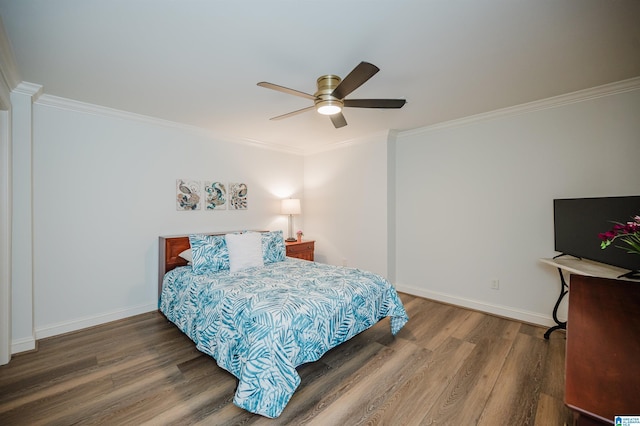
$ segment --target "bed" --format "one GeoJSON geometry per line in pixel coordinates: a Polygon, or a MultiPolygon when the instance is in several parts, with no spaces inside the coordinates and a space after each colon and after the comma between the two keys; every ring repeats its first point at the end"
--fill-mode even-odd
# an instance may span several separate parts
{"type": "Polygon", "coordinates": [[[409,319],[393,286],[381,276],[354,268],[340,267],[286,257],[282,231],[160,237],[159,310],[196,344],[197,349],[214,358],[219,366],[233,374],[239,380],[233,403],[250,412],[274,419],[281,414],[300,382],[296,367],[319,359],[324,353],[389,316],[392,335],[396,334],[409,319]],[[247,265],[246,258],[254,256],[254,260],[247,265]],[[240,267],[239,260],[245,261],[240,267]]]}

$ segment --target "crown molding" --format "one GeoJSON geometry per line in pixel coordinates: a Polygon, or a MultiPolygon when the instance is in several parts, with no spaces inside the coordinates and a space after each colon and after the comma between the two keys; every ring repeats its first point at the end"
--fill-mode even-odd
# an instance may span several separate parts
{"type": "Polygon", "coordinates": [[[35,102],[42,96],[43,92],[43,86],[37,84],[25,82],[21,82],[14,88],[13,93],[17,93],[19,94],[28,96],[33,98],[33,102],[35,102]]]}
{"type": "MultiPolygon", "coordinates": [[[[163,126],[198,133],[207,137],[229,142],[296,155],[311,155],[342,148],[368,141],[373,138],[384,137],[377,133],[324,146],[319,146],[308,149],[301,149],[248,138],[242,138],[215,132],[199,127],[129,112],[46,94],[42,94],[42,86],[33,83],[21,82],[13,91],[37,97],[35,103],[45,106],[82,113],[136,121],[153,125],[163,126]]],[[[477,122],[553,108],[584,101],[640,89],[640,76],[630,79],[595,87],[524,104],[492,111],[409,130],[396,130],[384,131],[385,135],[392,131],[398,140],[405,136],[415,135],[443,129],[465,125],[477,122]]]]}
{"type": "Polygon", "coordinates": [[[247,138],[240,138],[227,136],[225,140],[234,141],[248,145],[264,149],[268,149],[274,151],[303,156],[306,151],[302,149],[284,145],[277,144],[270,142],[265,142],[253,139],[247,138]]]}
{"type": "Polygon", "coordinates": [[[591,88],[590,88],[545,99],[474,115],[414,129],[399,132],[398,136],[410,136],[448,128],[456,127],[478,122],[539,111],[540,110],[550,109],[581,102],[636,90],[640,90],[640,76],[591,88]]]}
{"type": "Polygon", "coordinates": [[[43,94],[36,103],[43,106],[69,111],[87,114],[91,115],[102,116],[127,120],[131,120],[144,123],[186,130],[203,132],[204,130],[200,128],[144,115],[102,106],[47,94],[43,94]]]}
{"type": "Polygon", "coordinates": [[[0,108],[9,110],[10,104],[9,94],[20,82],[20,77],[11,45],[2,22],[2,18],[0,16],[0,108]]]}
{"type": "Polygon", "coordinates": [[[36,103],[40,105],[64,110],[87,114],[121,119],[131,121],[136,121],[142,123],[193,132],[211,138],[227,142],[237,143],[249,146],[272,150],[285,153],[299,155],[304,154],[301,150],[276,144],[268,143],[257,140],[246,138],[241,138],[211,131],[203,128],[135,113],[97,105],[70,99],[47,94],[43,94],[39,98],[36,103]]]}
{"type": "Polygon", "coordinates": [[[387,140],[391,137],[395,137],[396,130],[381,130],[366,135],[340,141],[334,143],[314,146],[305,150],[302,155],[307,156],[340,149],[371,142],[372,141],[387,140]]]}
{"type": "MultiPolygon", "coordinates": [[[[297,148],[249,138],[243,138],[215,132],[203,128],[144,115],[97,105],[47,94],[42,94],[35,103],[43,106],[81,113],[133,121],[199,133],[207,137],[229,142],[301,156],[313,154],[342,148],[369,140],[372,135],[338,142],[327,146],[320,146],[309,149],[297,148]]],[[[26,92],[31,88],[42,87],[35,84],[22,82],[20,86],[24,86],[22,90],[26,92]]],[[[384,131],[385,136],[388,131],[384,131]]]]}

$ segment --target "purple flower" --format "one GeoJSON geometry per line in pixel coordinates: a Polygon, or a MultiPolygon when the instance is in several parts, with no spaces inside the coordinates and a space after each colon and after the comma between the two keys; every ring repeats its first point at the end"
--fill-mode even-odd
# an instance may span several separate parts
{"type": "Polygon", "coordinates": [[[601,248],[604,249],[610,245],[614,240],[619,239],[629,247],[615,246],[624,249],[629,253],[633,253],[640,254],[640,215],[633,216],[633,221],[630,221],[624,224],[620,223],[615,223],[610,231],[599,233],[598,236],[601,241],[601,248]]]}

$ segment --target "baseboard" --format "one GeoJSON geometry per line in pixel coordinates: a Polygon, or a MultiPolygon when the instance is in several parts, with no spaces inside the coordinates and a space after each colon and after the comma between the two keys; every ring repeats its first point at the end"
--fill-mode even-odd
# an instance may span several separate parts
{"type": "Polygon", "coordinates": [[[36,339],[40,339],[54,336],[91,327],[113,321],[148,312],[153,311],[158,309],[158,303],[150,303],[131,307],[124,309],[101,314],[94,316],[82,318],[70,321],[37,328],[35,333],[36,339]]]}
{"type": "Polygon", "coordinates": [[[21,339],[13,340],[11,343],[11,354],[15,354],[23,352],[31,351],[35,350],[36,346],[36,339],[32,337],[27,337],[21,339]]]}
{"type": "Polygon", "coordinates": [[[454,295],[427,290],[399,284],[396,284],[395,287],[397,291],[449,304],[479,311],[540,326],[549,327],[556,325],[550,313],[547,315],[538,313],[515,309],[511,307],[491,304],[481,301],[459,297],[454,295]]]}
{"type": "MultiPolygon", "coordinates": [[[[548,327],[556,325],[550,315],[544,315],[537,313],[515,309],[511,307],[491,304],[485,302],[460,297],[453,295],[398,284],[395,286],[397,291],[446,303],[516,320],[548,327]]],[[[47,326],[36,329],[35,339],[27,338],[13,341],[11,347],[12,354],[33,350],[36,346],[36,340],[83,329],[140,314],[153,311],[158,309],[157,303],[150,303],[116,311],[47,326]]]]}

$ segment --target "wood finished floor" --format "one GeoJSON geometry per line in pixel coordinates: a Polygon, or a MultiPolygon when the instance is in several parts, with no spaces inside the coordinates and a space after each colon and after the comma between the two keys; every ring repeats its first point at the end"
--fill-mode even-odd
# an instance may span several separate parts
{"type": "Polygon", "coordinates": [[[531,425],[548,426],[572,424],[571,412],[563,405],[565,334],[555,331],[548,342],[542,337],[545,329],[408,295],[400,294],[411,320],[395,337],[391,336],[388,318],[326,354],[319,361],[299,367],[302,383],[279,419],[269,419],[249,413],[233,405],[232,400],[237,381],[232,375],[218,367],[213,359],[197,351],[193,343],[159,313],[153,312],[66,335],[41,340],[37,352],[15,355],[9,364],[0,367],[0,425],[62,425],[85,424],[132,425],[198,424],[207,425],[267,424],[354,425],[531,425]]]}

